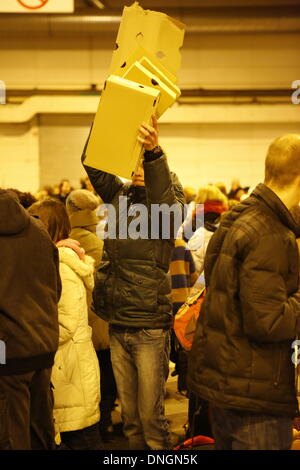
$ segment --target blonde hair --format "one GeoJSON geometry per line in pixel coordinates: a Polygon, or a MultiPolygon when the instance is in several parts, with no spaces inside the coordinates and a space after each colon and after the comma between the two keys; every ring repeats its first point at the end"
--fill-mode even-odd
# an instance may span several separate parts
{"type": "Polygon", "coordinates": [[[195,200],[196,194],[196,190],[194,188],[190,187],[184,187],[183,189],[187,204],[188,203],[189,203],[194,200],[195,200]]]}
{"type": "Polygon", "coordinates": [[[227,198],[217,186],[213,185],[207,185],[207,186],[199,188],[198,193],[195,200],[196,204],[202,204],[209,200],[212,201],[217,201],[222,202],[226,207],[228,204],[228,200],[227,198]]]}
{"type": "Polygon", "coordinates": [[[287,134],[274,140],[269,147],[265,162],[265,184],[270,184],[280,189],[281,189],[292,184],[296,177],[300,175],[300,134],[287,134]]]}
{"type": "Polygon", "coordinates": [[[227,190],[225,184],[222,182],[218,182],[214,184],[216,185],[214,186],[217,186],[223,194],[227,197],[227,190]]]}

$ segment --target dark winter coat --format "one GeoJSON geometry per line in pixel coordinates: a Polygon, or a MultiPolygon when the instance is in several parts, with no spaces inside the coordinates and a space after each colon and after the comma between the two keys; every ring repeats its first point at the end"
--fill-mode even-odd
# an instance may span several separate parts
{"type": "Polygon", "coordinates": [[[221,407],[278,415],[296,415],[297,405],[294,384],[294,366],[292,362],[292,342],[300,330],[299,256],[294,234],[299,235],[299,230],[286,207],[276,195],[266,186],[260,183],[250,197],[237,206],[222,219],[220,226],[213,236],[209,244],[205,260],[205,277],[208,290],[200,315],[190,357],[189,370],[189,386],[191,390],[205,399],[221,407]]]}
{"type": "Polygon", "coordinates": [[[61,293],[61,285],[59,273],[58,251],[40,222],[31,216],[27,212],[19,203],[15,194],[0,189],[0,339],[6,347],[6,364],[0,364],[0,375],[12,375],[24,373],[39,369],[51,367],[54,361],[54,356],[58,347],[58,340],[59,334],[57,304],[61,293]]]}
{"type": "MultiPolygon", "coordinates": [[[[172,323],[172,310],[170,277],[167,275],[174,245],[174,239],[132,239],[128,237],[105,240],[104,245],[109,261],[99,273],[95,290],[95,300],[97,304],[97,312],[112,325],[121,327],[144,328],[169,328],[172,323]]],[[[175,205],[180,207],[180,214],[184,199],[183,191],[176,175],[170,173],[166,158],[163,154],[159,159],[144,163],[146,189],[138,190],[139,198],[135,199],[135,190],[132,186],[125,184],[118,178],[110,174],[85,166],[86,170],[95,189],[105,203],[111,203],[116,210],[116,233],[119,233],[119,225],[125,230],[134,218],[129,216],[126,225],[125,218],[128,207],[122,208],[119,216],[119,196],[128,196],[128,205],[138,202],[150,208],[151,204],[165,204],[169,206],[175,205]]]]}

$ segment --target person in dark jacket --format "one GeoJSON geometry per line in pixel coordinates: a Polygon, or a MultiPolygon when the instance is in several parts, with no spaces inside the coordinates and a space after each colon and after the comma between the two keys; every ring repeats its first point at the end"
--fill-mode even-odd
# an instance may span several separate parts
{"type": "Polygon", "coordinates": [[[207,293],[199,318],[189,362],[189,386],[192,391],[210,402],[212,426],[217,449],[289,449],[292,441],[292,419],[298,410],[295,390],[294,367],[292,360],[292,342],[300,331],[299,257],[295,236],[299,236],[299,228],[288,210],[300,202],[300,135],[286,135],[275,140],[269,147],[265,164],[265,183],[258,185],[251,195],[222,218],[220,226],[209,243],[205,259],[205,274],[207,293]]]}
{"type": "Polygon", "coordinates": [[[0,293],[0,339],[5,355],[0,362],[0,450],[55,449],[53,419],[53,402],[50,384],[51,369],[58,346],[59,327],[57,305],[61,292],[61,284],[58,267],[58,251],[40,222],[29,215],[19,202],[16,194],[10,191],[0,190],[0,268],[1,272],[0,293]]]}
{"type": "MultiPolygon", "coordinates": [[[[169,347],[169,336],[172,323],[172,311],[170,279],[167,275],[174,245],[174,236],[163,237],[163,224],[159,225],[158,235],[154,240],[147,229],[150,238],[141,236],[136,239],[130,235],[130,230],[137,219],[135,210],[138,204],[148,211],[141,224],[148,229],[149,219],[155,232],[155,224],[149,213],[154,204],[164,204],[164,208],[174,205],[181,213],[184,202],[183,189],[176,176],[170,173],[166,157],[158,145],[157,124],[153,117],[153,126],[145,124],[140,129],[141,135],[139,139],[145,147],[143,166],[138,168],[133,177],[132,184],[124,184],[116,176],[84,166],[96,191],[105,203],[110,203],[120,215],[116,218],[116,238],[112,236],[104,241],[104,247],[109,261],[104,264],[102,272],[98,272],[98,278],[94,297],[97,312],[110,323],[110,340],[112,363],[122,410],[124,432],[129,442],[130,449],[169,449],[171,444],[167,421],[164,414],[164,398],[165,382],[168,375],[169,347]],[[129,232],[129,236],[118,236],[119,230],[129,232]]],[[[174,221],[170,217],[170,224],[174,226],[174,221]]]]}

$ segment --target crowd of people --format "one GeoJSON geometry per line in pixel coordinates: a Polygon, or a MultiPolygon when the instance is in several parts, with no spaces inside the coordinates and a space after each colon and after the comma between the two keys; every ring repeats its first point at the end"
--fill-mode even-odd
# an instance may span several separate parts
{"type": "MultiPolygon", "coordinates": [[[[80,179],[80,189],[74,189],[66,178],[56,187],[44,187],[34,195],[13,189],[0,190],[0,231],[2,280],[0,284],[0,340],[6,344],[6,363],[0,365],[0,398],[5,404],[0,411],[0,449],[101,450],[112,431],[111,414],[117,398],[120,402],[123,428],[130,449],[171,449],[174,445],[164,410],[165,385],[169,372],[169,359],[175,363],[179,391],[186,392],[192,408],[203,416],[197,432],[215,437],[215,449],[290,449],[293,424],[298,413],[294,377],[295,367],[291,359],[291,344],[300,331],[299,259],[298,255],[300,184],[300,135],[289,135],[276,139],[270,146],[266,157],[265,180],[255,188],[243,187],[236,178],[228,192],[224,183],[215,182],[199,188],[182,187],[178,178],[170,169],[165,155],[158,142],[157,121],[153,118],[152,125],[143,124],[140,129],[140,140],[144,147],[144,159],[128,184],[115,176],[85,165],[85,147],[81,159],[88,176],[80,179]],[[132,209],[139,203],[147,207],[157,203],[182,209],[188,203],[186,218],[175,237],[136,238],[126,237],[99,238],[99,205],[108,203],[120,212],[115,225],[130,224],[138,214],[132,209]],[[172,329],[174,317],[199,279],[206,288],[206,296],[201,311],[191,352],[187,353],[180,346],[172,329]],[[126,196],[126,213],[131,217],[121,218],[120,196],[126,196]],[[184,226],[190,222],[194,231],[188,236],[184,226]],[[199,212],[203,217],[203,224],[197,225],[199,212]]],[[[146,224],[152,225],[150,214],[146,224]]],[[[189,435],[194,431],[190,422],[189,435]]]]}

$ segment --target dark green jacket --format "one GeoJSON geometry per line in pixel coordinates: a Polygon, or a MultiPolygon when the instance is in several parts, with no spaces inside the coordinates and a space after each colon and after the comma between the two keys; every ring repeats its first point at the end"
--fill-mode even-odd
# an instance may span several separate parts
{"type": "Polygon", "coordinates": [[[294,383],[294,366],[292,362],[292,343],[295,337],[300,331],[299,261],[295,235],[299,236],[299,230],[286,207],[276,195],[266,186],[260,183],[250,197],[237,206],[222,219],[220,226],[213,236],[209,244],[205,260],[205,274],[208,290],[199,318],[189,362],[189,386],[191,390],[205,399],[221,407],[278,415],[296,415],[297,405],[294,383]]]}
{"type": "MultiPolygon", "coordinates": [[[[172,323],[172,309],[170,280],[168,274],[169,266],[174,245],[174,239],[133,239],[128,237],[118,239],[105,239],[104,248],[109,260],[98,273],[94,296],[97,312],[102,318],[109,321],[111,325],[122,327],[143,328],[169,328],[172,323]]],[[[150,209],[152,204],[166,204],[166,207],[176,205],[180,213],[184,202],[183,190],[176,176],[169,171],[166,157],[163,155],[156,160],[144,163],[146,188],[143,199],[137,201],[150,209]]],[[[105,203],[110,203],[116,210],[116,233],[119,234],[119,224],[124,231],[135,217],[129,216],[126,223],[126,217],[127,207],[119,212],[119,196],[128,196],[129,208],[131,202],[135,203],[133,187],[127,184],[123,184],[119,178],[110,174],[85,166],[86,170],[95,189],[105,203]]],[[[151,216],[147,222],[151,223],[151,216]]]]}

